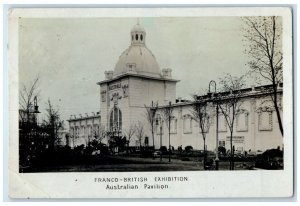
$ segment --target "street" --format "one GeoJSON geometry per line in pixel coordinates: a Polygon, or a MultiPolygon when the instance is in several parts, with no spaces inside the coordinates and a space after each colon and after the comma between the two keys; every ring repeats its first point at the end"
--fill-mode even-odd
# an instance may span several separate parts
{"type": "MultiPolygon", "coordinates": [[[[33,166],[29,168],[25,168],[23,172],[128,172],[157,171],[198,171],[203,170],[203,166],[202,162],[194,160],[192,161],[183,161],[179,159],[173,159],[169,163],[167,157],[164,157],[161,162],[159,157],[154,159],[150,158],[131,157],[125,156],[100,156],[84,164],[53,165],[45,166],[33,166]]],[[[247,170],[250,166],[255,164],[252,162],[235,162],[235,170],[247,170]]],[[[220,161],[219,164],[219,170],[229,170],[229,162],[224,162],[220,161]]]]}

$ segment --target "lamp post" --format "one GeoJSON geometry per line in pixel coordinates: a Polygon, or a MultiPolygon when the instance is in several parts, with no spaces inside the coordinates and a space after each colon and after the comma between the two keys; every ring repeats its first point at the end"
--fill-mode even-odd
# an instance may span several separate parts
{"type": "MultiPolygon", "coordinates": [[[[234,148],[232,137],[233,139],[232,135],[232,132],[231,132],[230,137],[230,148],[231,152],[230,159],[230,170],[234,170],[234,154],[235,146],[234,148]]],[[[232,98],[233,98],[233,91],[231,88],[230,91],[229,97],[232,98]]],[[[233,106],[232,108],[232,118],[234,118],[234,114],[235,112],[233,106]]],[[[232,129],[231,127],[232,130],[230,130],[233,131],[233,127],[232,129]]]]}
{"type": "Polygon", "coordinates": [[[35,138],[36,138],[37,134],[38,123],[37,118],[37,114],[40,113],[38,109],[39,106],[37,104],[37,96],[35,96],[34,99],[34,106],[33,111],[30,112],[34,115],[33,124],[33,126],[35,138]]]}
{"type": "Polygon", "coordinates": [[[34,113],[40,113],[38,109],[39,106],[37,104],[37,96],[35,96],[34,99],[34,113]]]}
{"type": "Polygon", "coordinates": [[[37,96],[34,97],[33,107],[32,109],[32,104],[31,102],[27,108],[26,113],[27,113],[26,125],[25,138],[26,136],[25,144],[25,148],[23,149],[27,149],[29,150],[27,154],[28,154],[29,160],[30,161],[32,154],[33,156],[35,151],[34,147],[37,147],[37,142],[34,142],[38,139],[36,138],[37,134],[37,114],[40,113],[38,109],[37,100],[37,96]]]}
{"type": "MultiPolygon", "coordinates": [[[[152,100],[152,104],[150,112],[151,111],[150,115],[151,114],[150,120],[153,122],[151,122],[152,126],[151,124],[152,130],[151,129],[152,135],[153,140],[152,138],[153,144],[153,151],[155,152],[154,136],[153,130],[155,119],[155,117],[154,104],[152,100]]],[[[153,154],[153,159],[155,159],[155,157],[153,154]]]]}
{"type": "Polygon", "coordinates": [[[159,117],[160,131],[160,161],[162,161],[162,150],[161,152],[162,144],[162,121],[161,117],[159,117]]]}
{"type": "Polygon", "coordinates": [[[170,133],[171,127],[170,129],[171,123],[171,102],[169,102],[169,105],[168,110],[169,108],[168,115],[168,120],[169,118],[168,122],[169,128],[168,127],[169,131],[169,162],[171,162],[171,146],[170,137],[170,133]]]}
{"type": "Polygon", "coordinates": [[[216,82],[213,80],[212,79],[209,83],[209,90],[208,94],[209,98],[211,98],[213,100],[215,98],[216,110],[216,153],[215,164],[215,168],[217,171],[219,166],[218,147],[218,118],[219,110],[218,105],[218,101],[217,97],[213,97],[212,95],[211,88],[212,87],[214,87],[214,92],[216,96],[216,82]]]}

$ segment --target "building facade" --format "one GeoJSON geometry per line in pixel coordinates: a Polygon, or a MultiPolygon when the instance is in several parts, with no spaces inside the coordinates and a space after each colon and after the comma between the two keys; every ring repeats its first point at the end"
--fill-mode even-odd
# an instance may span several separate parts
{"type": "MultiPolygon", "coordinates": [[[[93,130],[101,127],[105,131],[116,132],[121,136],[126,136],[128,129],[134,125],[142,125],[144,130],[143,137],[152,146],[152,140],[151,128],[146,116],[146,107],[150,107],[154,102],[159,105],[156,115],[154,144],[156,149],[162,146],[169,146],[169,136],[166,122],[163,119],[163,111],[170,103],[173,110],[170,125],[170,145],[176,148],[180,146],[184,147],[189,145],[196,149],[203,149],[203,140],[200,132],[199,125],[191,112],[193,102],[176,99],[176,84],[180,81],[172,78],[172,70],[169,68],[160,69],[154,55],[146,46],[146,32],[142,26],[138,24],[132,28],[130,35],[131,44],[120,56],[113,71],[105,71],[105,80],[96,83],[100,86],[100,107],[101,115],[90,117],[70,119],[70,135],[76,137],[77,143],[75,145],[82,144],[86,145],[91,135],[93,130]]],[[[242,90],[241,105],[239,109],[239,113],[236,117],[233,135],[233,143],[236,149],[241,152],[246,151],[262,151],[273,148],[282,147],[283,141],[278,125],[276,114],[270,103],[270,97],[264,87],[254,87],[242,90]]],[[[210,127],[206,130],[206,145],[208,150],[215,150],[217,146],[222,146],[229,150],[230,134],[224,117],[219,111],[218,120],[218,129],[216,122],[216,106],[208,97],[204,96],[205,101],[209,102],[210,123],[210,127]]],[[[130,146],[138,146],[139,142],[136,136],[129,143],[130,146]]],[[[282,88],[279,88],[278,96],[281,100],[282,94],[282,88]]]]}
{"type": "Polygon", "coordinates": [[[68,146],[73,147],[71,148],[82,145],[88,146],[87,145],[94,139],[100,138],[99,137],[101,129],[100,121],[101,121],[100,115],[99,111],[98,113],[94,113],[91,115],[86,114],[85,116],[80,115],[77,117],[73,114],[68,121],[69,123],[69,136],[70,137],[65,140],[68,146]]]}
{"type": "MultiPolygon", "coordinates": [[[[241,152],[252,152],[263,151],[274,148],[283,148],[283,138],[280,132],[277,119],[277,114],[273,108],[270,96],[265,88],[260,86],[241,90],[242,94],[239,98],[239,108],[236,113],[233,128],[233,136],[232,140],[236,151],[241,152]]],[[[171,145],[175,147],[182,146],[184,147],[189,145],[197,149],[203,149],[203,139],[199,125],[199,121],[193,114],[193,106],[194,102],[178,102],[172,105],[173,111],[171,121],[171,145]]],[[[205,128],[207,149],[212,151],[216,149],[217,145],[224,147],[228,150],[230,149],[230,130],[221,109],[218,106],[218,125],[217,122],[217,111],[216,113],[217,105],[213,98],[209,98],[208,95],[199,97],[207,102],[207,113],[209,116],[209,126],[205,128]]],[[[164,119],[162,122],[162,145],[168,145],[168,129],[164,119]]],[[[159,146],[160,127],[161,121],[157,121],[156,133],[158,137],[156,142],[159,146]]],[[[167,106],[163,106],[158,111],[158,116],[163,116],[163,109],[167,106]]],[[[278,97],[282,98],[282,88],[279,88],[278,97]]],[[[222,104],[222,99],[229,95],[222,95],[219,100],[219,104],[222,104]]],[[[281,114],[282,116],[282,108],[280,105],[281,114]]],[[[220,93],[216,93],[215,96],[220,95],[220,93]]]]}

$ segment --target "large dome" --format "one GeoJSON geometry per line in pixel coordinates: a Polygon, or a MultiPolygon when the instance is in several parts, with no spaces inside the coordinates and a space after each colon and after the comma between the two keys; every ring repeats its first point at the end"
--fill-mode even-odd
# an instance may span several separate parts
{"type": "Polygon", "coordinates": [[[130,72],[158,77],[160,77],[160,69],[158,64],[155,58],[151,52],[150,50],[145,47],[136,45],[132,45],[122,53],[122,54],[119,58],[114,70],[114,75],[118,75],[130,72]]]}
{"type": "Polygon", "coordinates": [[[145,38],[146,34],[144,28],[138,24],[132,28],[131,33],[131,44],[128,49],[123,52],[119,58],[114,70],[114,76],[116,76],[127,73],[133,73],[155,77],[161,77],[161,74],[159,66],[154,56],[150,50],[145,46],[145,38]]]}

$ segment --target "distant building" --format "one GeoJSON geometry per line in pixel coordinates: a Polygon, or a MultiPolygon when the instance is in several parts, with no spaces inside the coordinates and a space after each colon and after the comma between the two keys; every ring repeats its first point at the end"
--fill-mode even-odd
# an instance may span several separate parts
{"type": "Polygon", "coordinates": [[[57,132],[57,137],[55,142],[55,146],[58,147],[62,147],[68,145],[66,146],[71,146],[71,142],[69,141],[71,141],[69,133],[69,131],[63,126],[59,128],[57,132]]]}
{"type": "Polygon", "coordinates": [[[68,119],[69,125],[69,138],[68,142],[70,147],[78,146],[81,145],[85,145],[85,146],[94,139],[98,137],[100,130],[100,121],[101,117],[99,112],[95,113],[97,114],[93,113],[92,115],[87,115],[87,114],[84,116],[80,115],[77,117],[73,114],[69,120],[68,119]]]}
{"type": "MultiPolygon", "coordinates": [[[[85,144],[92,136],[92,131],[96,129],[100,126],[106,131],[119,131],[121,136],[126,136],[125,131],[132,125],[140,123],[144,125],[145,131],[143,143],[147,138],[147,144],[152,147],[152,137],[149,125],[146,118],[146,111],[145,106],[150,106],[153,102],[157,102],[159,106],[156,118],[155,147],[158,149],[160,145],[160,136],[162,139],[162,146],[168,146],[168,131],[165,123],[162,120],[162,133],[160,130],[162,111],[170,102],[172,103],[173,113],[171,120],[171,144],[175,149],[179,146],[183,147],[190,145],[195,149],[203,149],[203,142],[198,125],[191,113],[191,108],[192,102],[176,99],[176,84],[180,81],[172,78],[172,71],[169,67],[161,70],[153,54],[146,46],[146,33],[144,29],[141,25],[137,24],[132,29],[130,33],[131,44],[120,56],[113,71],[105,71],[105,80],[96,83],[100,86],[100,106],[101,116],[85,117],[70,119],[70,134],[75,142],[74,145],[85,144]]],[[[250,151],[264,150],[272,148],[282,147],[283,142],[281,134],[279,130],[276,115],[270,103],[270,97],[262,87],[254,87],[241,90],[243,94],[242,99],[242,105],[236,119],[234,132],[233,143],[236,149],[241,152],[252,150],[250,151]]],[[[219,134],[218,144],[216,141],[216,116],[211,118],[212,123],[207,133],[207,140],[206,142],[208,150],[215,150],[217,145],[229,149],[229,130],[226,125],[224,117],[220,113],[219,118],[218,134],[219,134]]],[[[138,146],[139,142],[135,137],[130,143],[131,146],[138,146]]],[[[282,99],[282,88],[279,88],[278,96],[282,99]]],[[[215,106],[211,103],[210,110],[215,110],[215,106]]],[[[201,98],[211,101],[207,95],[201,98]]],[[[213,94],[220,95],[225,98],[227,94],[213,94]]]]}

